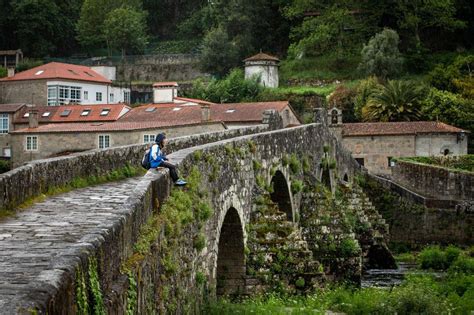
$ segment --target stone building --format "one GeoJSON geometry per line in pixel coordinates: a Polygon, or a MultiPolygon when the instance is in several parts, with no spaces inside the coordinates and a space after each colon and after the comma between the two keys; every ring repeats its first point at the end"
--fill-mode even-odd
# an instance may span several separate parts
{"type": "Polygon", "coordinates": [[[11,141],[10,132],[14,130],[14,121],[21,115],[20,111],[28,106],[26,105],[28,104],[21,103],[17,104],[0,104],[0,158],[7,159],[11,157],[11,141]]]}
{"type": "MultiPolygon", "coordinates": [[[[397,157],[428,156],[457,155],[467,154],[467,146],[468,142],[467,135],[469,132],[441,122],[425,121],[417,121],[415,122],[388,122],[366,123],[339,123],[330,125],[335,134],[342,139],[343,145],[352,152],[353,157],[362,165],[366,167],[370,172],[377,174],[390,175],[393,164],[392,158],[397,157]]],[[[332,122],[331,115],[328,120],[332,122]]]]}
{"type": "Polygon", "coordinates": [[[2,79],[0,79],[0,103],[23,103],[28,102],[43,105],[53,106],[71,104],[105,104],[130,103],[130,89],[127,87],[117,86],[112,83],[112,81],[88,67],[62,63],[52,62],[16,74],[2,79]]]}
{"type": "Polygon", "coordinates": [[[279,59],[275,57],[261,52],[244,60],[245,66],[245,78],[249,79],[255,76],[259,76],[261,85],[265,87],[276,88],[279,84],[279,80],[278,67],[279,59]]]}

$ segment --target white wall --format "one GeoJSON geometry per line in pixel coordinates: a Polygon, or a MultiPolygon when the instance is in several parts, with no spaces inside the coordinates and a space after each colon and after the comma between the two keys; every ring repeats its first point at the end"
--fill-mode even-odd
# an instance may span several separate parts
{"type": "Polygon", "coordinates": [[[49,86],[57,85],[61,85],[81,87],[81,104],[114,104],[124,102],[124,91],[131,91],[127,88],[113,87],[111,85],[96,83],[92,83],[80,81],[61,81],[48,81],[47,84],[49,86]],[[96,97],[96,93],[101,91],[102,95],[102,100],[97,102],[96,97]],[[88,99],[84,99],[84,93],[86,90],[88,93],[88,99]],[[114,99],[112,102],[110,99],[110,95],[112,92],[114,95],[114,99]]]}
{"type": "Polygon", "coordinates": [[[153,103],[169,103],[173,102],[174,97],[178,96],[177,95],[177,88],[173,87],[174,88],[153,88],[153,103]]]}
{"type": "Polygon", "coordinates": [[[254,63],[247,63],[245,66],[245,79],[249,79],[253,76],[259,76],[261,77],[260,81],[263,86],[268,87],[274,88],[278,87],[279,83],[278,67],[275,63],[263,62],[256,62],[254,63]]]}
{"type": "Polygon", "coordinates": [[[458,155],[467,154],[467,134],[462,141],[458,141],[458,137],[457,134],[428,134],[426,135],[416,135],[416,156],[438,156],[443,155],[445,149],[449,149],[450,155],[458,155]]]}
{"type": "Polygon", "coordinates": [[[116,79],[116,67],[114,66],[92,66],[91,69],[100,74],[106,78],[112,81],[115,81],[116,79]]]}

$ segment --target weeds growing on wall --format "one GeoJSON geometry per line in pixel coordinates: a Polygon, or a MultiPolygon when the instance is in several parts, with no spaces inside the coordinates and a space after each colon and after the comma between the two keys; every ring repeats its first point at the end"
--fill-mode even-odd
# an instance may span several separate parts
{"type": "MultiPolygon", "coordinates": [[[[122,273],[128,274],[140,268],[140,264],[149,256],[154,245],[159,245],[160,251],[160,263],[163,269],[161,276],[162,285],[156,288],[161,301],[166,301],[167,311],[171,312],[179,306],[184,309],[191,307],[185,292],[180,292],[179,288],[168,285],[180,277],[188,278],[191,270],[181,269],[181,261],[190,257],[181,257],[181,252],[177,249],[186,242],[184,230],[194,233],[192,245],[195,249],[197,254],[205,248],[207,241],[204,232],[204,223],[212,217],[213,210],[208,199],[208,195],[200,172],[195,165],[189,172],[187,177],[188,183],[184,189],[173,189],[169,197],[158,212],[154,213],[140,229],[139,236],[134,246],[134,252],[122,265],[121,269],[122,273]]],[[[194,279],[199,286],[205,283],[205,277],[202,273],[194,279]]],[[[204,158],[212,162],[213,158],[203,155],[204,158]]],[[[128,295],[133,299],[133,293],[128,295]]]]}
{"type": "Polygon", "coordinates": [[[98,265],[97,259],[94,257],[89,257],[88,264],[87,274],[85,273],[79,268],[76,273],[75,293],[76,305],[78,314],[84,314],[105,315],[106,312],[99,280],[98,265]]]}

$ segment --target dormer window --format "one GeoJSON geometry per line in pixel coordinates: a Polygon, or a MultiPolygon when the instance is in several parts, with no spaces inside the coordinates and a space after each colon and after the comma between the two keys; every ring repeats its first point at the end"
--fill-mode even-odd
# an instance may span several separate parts
{"type": "Polygon", "coordinates": [[[77,75],[79,74],[74,71],[75,70],[68,69],[69,72],[75,75],[77,75]]]}
{"type": "Polygon", "coordinates": [[[82,111],[81,116],[88,116],[90,114],[91,110],[90,109],[86,109],[82,111]]]}
{"type": "Polygon", "coordinates": [[[59,115],[62,117],[68,117],[71,112],[71,110],[67,109],[66,109],[59,115]]]}
{"type": "Polygon", "coordinates": [[[49,112],[44,112],[42,115],[42,117],[49,117],[51,113],[49,112]]]}
{"type": "Polygon", "coordinates": [[[44,74],[44,70],[40,70],[36,72],[35,75],[37,76],[42,74],[43,72],[44,74]]]}
{"type": "Polygon", "coordinates": [[[111,109],[103,109],[100,114],[100,116],[107,116],[109,114],[110,110],[111,109]]]}

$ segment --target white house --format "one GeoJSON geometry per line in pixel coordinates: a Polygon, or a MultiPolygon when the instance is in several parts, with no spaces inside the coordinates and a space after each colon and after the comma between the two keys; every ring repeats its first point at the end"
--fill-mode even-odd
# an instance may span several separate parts
{"type": "Polygon", "coordinates": [[[84,66],[62,63],[52,62],[16,74],[6,78],[0,79],[0,103],[35,103],[39,105],[46,105],[53,106],[71,104],[105,104],[130,103],[130,89],[126,87],[117,86],[112,83],[112,81],[88,67],[84,66]]]}
{"type": "Polygon", "coordinates": [[[273,56],[261,52],[257,54],[244,60],[245,64],[245,78],[248,79],[256,76],[260,76],[260,84],[266,87],[276,88],[279,84],[279,80],[278,67],[279,59],[273,56]]]}

